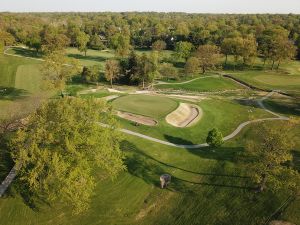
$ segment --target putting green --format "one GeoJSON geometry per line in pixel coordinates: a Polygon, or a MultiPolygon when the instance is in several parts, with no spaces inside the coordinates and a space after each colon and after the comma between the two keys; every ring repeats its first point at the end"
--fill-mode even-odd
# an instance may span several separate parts
{"type": "Polygon", "coordinates": [[[164,97],[157,96],[141,95],[126,95],[128,96],[121,97],[113,101],[113,105],[114,109],[121,111],[129,112],[158,119],[163,118],[168,114],[177,108],[178,104],[177,102],[171,99],[164,97]]]}

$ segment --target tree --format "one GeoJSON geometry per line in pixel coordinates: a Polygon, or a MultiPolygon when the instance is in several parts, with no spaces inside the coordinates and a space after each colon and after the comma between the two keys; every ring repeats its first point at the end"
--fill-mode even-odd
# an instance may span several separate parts
{"type": "Polygon", "coordinates": [[[234,70],[235,68],[235,67],[239,59],[239,58],[242,54],[241,52],[244,45],[244,43],[243,38],[239,37],[236,37],[231,39],[232,43],[232,53],[234,57],[234,70]]]}
{"type": "Polygon", "coordinates": [[[43,59],[45,60],[43,64],[41,69],[43,77],[43,84],[45,88],[50,89],[56,89],[60,91],[62,97],[64,96],[63,91],[65,87],[65,83],[70,80],[72,76],[77,75],[75,74],[80,73],[80,67],[78,61],[74,59],[70,59],[65,56],[64,51],[57,51],[50,53],[43,59]]]}
{"type": "Polygon", "coordinates": [[[113,35],[110,41],[110,44],[113,49],[115,49],[117,55],[123,57],[129,54],[131,48],[130,41],[130,37],[126,35],[120,34],[122,33],[118,33],[114,35],[113,35]]]}
{"type": "Polygon", "coordinates": [[[198,58],[200,67],[202,68],[202,72],[205,73],[207,69],[212,69],[216,68],[216,65],[219,64],[220,58],[220,48],[214,45],[202,45],[200,46],[199,46],[195,53],[195,56],[198,58]]]}
{"type": "Polygon", "coordinates": [[[209,131],[208,135],[206,139],[207,144],[212,147],[219,147],[224,143],[223,138],[223,136],[221,132],[216,128],[215,128],[210,131],[209,131]]]}
{"type": "Polygon", "coordinates": [[[256,38],[252,36],[248,36],[244,38],[243,39],[243,43],[241,47],[240,54],[243,59],[244,64],[252,64],[255,59],[257,55],[257,45],[256,38]]]}
{"type": "Polygon", "coordinates": [[[152,45],[152,50],[158,51],[161,52],[161,51],[166,49],[166,42],[165,42],[161,40],[159,40],[155,41],[152,45]]]}
{"type": "Polygon", "coordinates": [[[186,22],[179,22],[176,27],[176,34],[180,36],[187,37],[189,35],[190,31],[188,26],[186,22]]]}
{"type": "Polygon", "coordinates": [[[62,51],[70,44],[70,40],[66,35],[62,33],[56,28],[49,26],[45,26],[41,33],[42,47],[42,51],[47,54],[50,54],[56,51],[62,51]]]}
{"type": "Polygon", "coordinates": [[[172,79],[176,79],[174,80],[178,79],[178,71],[174,66],[173,64],[169,63],[163,63],[160,67],[159,72],[161,76],[167,78],[167,80],[172,79]]]}
{"type": "Polygon", "coordinates": [[[99,35],[95,34],[96,35],[92,35],[90,39],[90,44],[89,44],[92,49],[98,50],[102,50],[106,48],[106,47],[101,39],[99,35]]]}
{"type": "Polygon", "coordinates": [[[265,125],[256,126],[256,137],[255,141],[247,141],[246,146],[246,150],[244,156],[247,166],[247,170],[255,183],[258,185],[257,190],[260,192],[264,190],[267,186],[273,191],[284,188],[289,189],[295,189],[297,185],[297,178],[299,182],[299,176],[298,172],[290,167],[288,162],[292,159],[291,150],[293,146],[293,142],[291,140],[288,132],[291,127],[289,123],[279,127],[278,126],[274,127],[265,125]]]}
{"type": "Polygon", "coordinates": [[[181,42],[177,42],[175,46],[175,57],[178,59],[182,59],[187,60],[187,59],[191,54],[192,51],[194,47],[192,44],[193,43],[188,42],[184,42],[180,41],[181,42]]]}
{"type": "Polygon", "coordinates": [[[111,88],[113,88],[113,81],[117,79],[119,77],[120,73],[120,65],[118,61],[116,60],[107,60],[105,66],[105,76],[107,81],[110,81],[111,88]]]}
{"type": "Polygon", "coordinates": [[[29,34],[29,35],[27,39],[26,44],[29,48],[31,48],[35,49],[37,53],[41,50],[41,45],[42,45],[41,41],[41,37],[40,37],[39,33],[33,33],[29,34]]]}
{"type": "Polygon", "coordinates": [[[143,90],[145,87],[146,82],[153,84],[154,79],[159,75],[159,57],[157,52],[155,51],[154,51],[148,56],[144,53],[139,60],[138,64],[137,79],[139,79],[142,83],[143,90]]]}
{"type": "Polygon", "coordinates": [[[15,40],[15,38],[9,33],[5,31],[1,31],[0,29],[0,50],[1,54],[3,53],[4,49],[5,46],[9,46],[14,44],[15,40]]]}
{"type": "Polygon", "coordinates": [[[272,40],[272,46],[271,50],[270,57],[272,61],[272,69],[273,71],[275,62],[277,62],[277,69],[278,69],[282,61],[289,60],[294,58],[296,54],[296,46],[286,37],[282,36],[278,36],[272,40]]]}
{"type": "Polygon", "coordinates": [[[83,81],[87,83],[92,82],[97,82],[99,80],[100,68],[97,66],[88,67],[84,66],[81,74],[82,78],[83,81]]]}
{"type": "Polygon", "coordinates": [[[225,56],[225,65],[227,65],[228,57],[228,55],[233,54],[233,38],[225,38],[222,43],[221,46],[221,51],[225,56]]]}
{"type": "Polygon", "coordinates": [[[84,32],[80,31],[79,31],[76,36],[76,42],[78,49],[80,52],[84,52],[86,57],[87,49],[87,45],[90,39],[90,36],[84,32]]]}
{"type": "Polygon", "coordinates": [[[10,144],[13,154],[13,158],[19,170],[18,174],[21,184],[22,190],[28,189],[30,200],[34,203],[37,198],[47,202],[50,204],[57,201],[72,205],[74,213],[79,213],[88,209],[91,198],[95,188],[96,178],[93,172],[96,168],[101,168],[104,175],[114,178],[119,172],[125,169],[123,161],[124,157],[123,153],[119,150],[120,135],[116,128],[117,124],[113,118],[110,107],[106,106],[104,102],[100,102],[93,99],[84,100],[79,98],[64,98],[57,100],[53,100],[43,105],[34,113],[29,118],[26,127],[19,129],[13,137],[10,144]],[[98,125],[99,121],[109,125],[109,128],[98,125]]]}
{"type": "Polygon", "coordinates": [[[186,74],[192,75],[192,76],[196,73],[197,73],[198,70],[200,65],[199,66],[199,62],[198,58],[194,57],[189,57],[187,61],[184,68],[186,74]]]}

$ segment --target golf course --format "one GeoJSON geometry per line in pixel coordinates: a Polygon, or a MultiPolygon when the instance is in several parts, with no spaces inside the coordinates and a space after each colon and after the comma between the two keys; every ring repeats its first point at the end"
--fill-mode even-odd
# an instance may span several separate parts
{"type": "MultiPolygon", "coordinates": [[[[0,58],[0,224],[7,225],[39,224],[84,225],[98,224],[106,225],[295,225],[300,223],[299,173],[300,169],[300,62],[296,55],[282,59],[265,59],[262,49],[249,56],[244,53],[239,56],[233,51],[228,53],[220,50],[225,38],[238,44],[241,38],[247,44],[256,37],[222,33],[217,32],[223,23],[230,27],[241,27],[236,31],[241,32],[245,27],[240,26],[247,18],[232,26],[226,19],[213,24],[206,23],[200,33],[201,39],[194,33],[185,34],[186,28],[178,29],[174,20],[192,20],[198,14],[186,16],[175,13],[166,18],[168,34],[157,23],[168,14],[145,14],[145,18],[155,17],[158,22],[144,32],[143,27],[143,16],[135,18],[135,14],[94,14],[44,14],[31,14],[40,28],[31,32],[38,37],[33,39],[28,32],[26,41],[22,41],[21,34],[5,29],[13,35],[21,35],[11,44],[4,43],[0,58]],[[91,25],[93,20],[106,21],[105,26],[91,25]],[[210,41],[204,39],[208,29],[212,37],[210,41]],[[84,47],[80,46],[88,35],[89,40],[84,47]],[[78,30],[76,23],[83,23],[78,30]],[[68,39],[64,44],[65,35],[68,39]],[[162,179],[169,176],[170,180],[162,179]]],[[[264,29],[255,25],[247,31],[264,29]]],[[[260,35],[254,47],[262,44],[260,35]]]]}

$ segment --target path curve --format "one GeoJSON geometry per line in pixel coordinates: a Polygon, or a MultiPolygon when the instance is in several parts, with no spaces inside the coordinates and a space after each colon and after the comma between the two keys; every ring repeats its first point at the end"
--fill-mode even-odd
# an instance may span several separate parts
{"type": "Polygon", "coordinates": [[[207,75],[209,76],[204,76],[192,79],[187,81],[181,82],[170,83],[162,81],[158,81],[157,83],[153,84],[153,86],[160,85],[177,85],[190,83],[194,81],[199,79],[203,79],[213,77],[220,77],[220,75],[207,75]]]}
{"type": "MultiPolygon", "coordinates": [[[[258,119],[244,122],[239,125],[236,129],[236,130],[222,139],[225,141],[230,140],[240,133],[243,128],[248,125],[252,123],[263,122],[261,121],[283,120],[289,120],[289,118],[280,115],[272,111],[267,109],[263,103],[263,101],[267,99],[275,93],[280,93],[280,91],[272,90],[274,91],[270,92],[265,96],[259,100],[257,101],[260,107],[266,111],[274,115],[276,117],[270,118],[258,119]]],[[[135,132],[125,129],[119,129],[119,131],[124,133],[151,141],[169,146],[174,147],[188,149],[197,149],[205,147],[209,145],[206,143],[192,145],[176,144],[155,138],[139,133],[135,132]]],[[[17,173],[17,169],[16,164],[12,169],[8,175],[1,184],[0,187],[0,197],[2,197],[9,186],[14,179],[17,173]]],[[[22,57],[24,56],[15,55],[7,53],[6,52],[9,48],[4,51],[5,56],[6,55],[18,57],[22,57]]],[[[33,59],[41,61],[43,61],[43,59],[39,59],[28,57],[23,57],[26,58],[33,59]]],[[[109,127],[108,125],[99,123],[99,125],[105,127],[109,127]]]]}
{"type": "MultiPolygon", "coordinates": [[[[275,93],[277,93],[277,91],[272,91],[258,101],[259,106],[266,111],[272,114],[277,117],[267,118],[257,119],[244,122],[239,125],[232,133],[228,135],[223,138],[224,141],[228,141],[236,136],[241,132],[243,128],[250,124],[259,122],[268,121],[285,120],[289,120],[289,118],[284,116],[279,115],[272,111],[267,109],[262,102],[271,96],[275,93]]],[[[196,149],[206,147],[209,145],[206,143],[197,144],[191,145],[177,144],[162,140],[145,135],[140,133],[125,129],[119,129],[119,131],[127,134],[141,138],[158,143],[170,146],[179,148],[192,149],[196,149]]],[[[99,123],[102,126],[107,127],[108,125],[103,124],[99,123]]]]}

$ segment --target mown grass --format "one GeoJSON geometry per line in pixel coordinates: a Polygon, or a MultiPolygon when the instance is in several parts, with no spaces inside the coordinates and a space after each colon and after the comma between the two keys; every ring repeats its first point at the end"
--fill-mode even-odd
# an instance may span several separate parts
{"type": "MultiPolygon", "coordinates": [[[[61,202],[57,202],[51,207],[44,205],[37,209],[33,209],[26,205],[20,195],[12,187],[9,195],[5,198],[0,199],[0,212],[1,222],[8,225],[13,224],[37,224],[101,224],[109,225],[116,224],[165,225],[217,224],[228,225],[256,225],[263,224],[266,220],[282,203],[288,197],[284,192],[271,193],[267,191],[256,195],[252,189],[253,185],[246,173],[247,169],[237,161],[237,157],[243,150],[245,140],[254,138],[252,130],[248,126],[238,138],[226,143],[223,147],[216,149],[209,148],[189,150],[170,147],[129,136],[126,136],[121,146],[126,155],[127,172],[121,173],[115,181],[101,178],[102,172],[97,170],[95,172],[97,176],[97,185],[95,194],[92,199],[91,208],[82,215],[72,215],[69,206],[61,202]],[[159,177],[163,172],[172,174],[172,182],[168,189],[162,190],[159,186],[159,177]]],[[[282,218],[297,224],[300,220],[298,212],[300,206],[294,203],[282,214],[282,218]]]]}
{"type": "MultiPolygon", "coordinates": [[[[132,96],[126,96],[113,101],[114,108],[120,110],[140,114],[158,119],[158,126],[152,127],[141,125],[137,126],[133,123],[124,119],[119,118],[120,121],[123,127],[156,138],[178,144],[194,144],[205,143],[206,137],[209,131],[210,130],[216,127],[226,136],[235,130],[240,123],[258,118],[272,117],[274,116],[257,107],[254,101],[251,106],[248,102],[242,100],[238,101],[234,100],[206,99],[197,104],[203,109],[203,115],[200,121],[193,126],[184,128],[179,128],[172,126],[165,121],[166,114],[162,117],[157,117],[156,110],[167,109],[166,104],[147,104],[146,112],[140,112],[140,107],[132,107],[128,108],[128,105],[134,105],[136,101],[121,101],[127,98],[130,100],[132,96]]],[[[146,96],[138,95],[139,101],[143,102],[144,97],[146,96]]],[[[179,102],[178,100],[173,100],[179,102]]]]}
{"type": "Polygon", "coordinates": [[[169,98],[157,96],[141,95],[126,95],[128,96],[124,96],[117,99],[112,102],[113,107],[117,110],[134,113],[137,114],[151,117],[157,119],[161,119],[163,118],[169,113],[176,109],[178,105],[177,102],[169,98]]]}
{"type": "Polygon", "coordinates": [[[200,78],[187,83],[180,84],[176,84],[172,83],[166,84],[156,85],[155,87],[158,89],[172,89],[177,90],[196,91],[200,92],[202,91],[206,92],[213,91],[236,90],[234,89],[244,89],[244,87],[236,83],[231,80],[221,77],[205,77],[201,78],[200,76],[200,78]]]}

